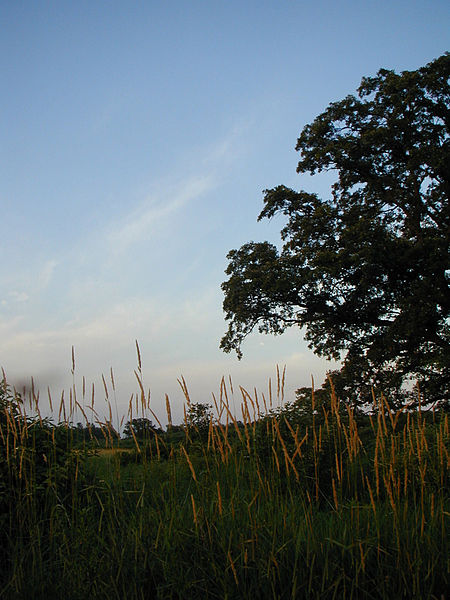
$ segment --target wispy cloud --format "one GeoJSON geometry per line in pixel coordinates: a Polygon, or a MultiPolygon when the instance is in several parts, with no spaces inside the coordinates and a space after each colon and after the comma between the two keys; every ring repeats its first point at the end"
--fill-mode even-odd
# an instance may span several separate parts
{"type": "Polygon", "coordinates": [[[26,264],[19,270],[14,264],[11,268],[8,264],[2,265],[0,292],[2,296],[0,303],[0,307],[8,311],[11,317],[11,312],[26,310],[24,308],[25,304],[31,305],[36,298],[41,292],[45,292],[53,277],[55,269],[59,262],[55,259],[48,259],[43,261],[38,257],[30,257],[26,264]]]}
{"type": "Polygon", "coordinates": [[[55,259],[48,259],[44,264],[38,273],[37,285],[39,289],[45,289],[49,284],[53,276],[55,269],[57,266],[59,261],[55,259]]]}
{"type": "Polygon", "coordinates": [[[144,239],[149,238],[160,224],[162,220],[170,216],[209,191],[215,186],[215,178],[210,173],[202,176],[195,176],[175,185],[170,185],[164,190],[159,190],[151,193],[141,205],[134,209],[125,217],[124,222],[113,224],[107,236],[112,248],[115,253],[123,252],[131,245],[144,239]]]}
{"type": "Polygon", "coordinates": [[[116,255],[122,253],[135,243],[151,238],[155,231],[160,231],[162,226],[170,227],[170,220],[175,215],[221,185],[235,162],[241,159],[246,150],[246,137],[252,124],[250,119],[240,119],[225,135],[206,147],[194,148],[182,166],[176,171],[156,182],[152,182],[145,198],[126,214],[111,220],[106,230],[106,239],[112,253],[116,255]]]}
{"type": "Polygon", "coordinates": [[[239,128],[206,147],[193,149],[189,158],[172,173],[148,185],[144,174],[120,205],[126,208],[106,215],[102,225],[98,221],[80,231],[78,239],[69,246],[62,246],[60,254],[35,257],[20,271],[11,272],[11,281],[5,289],[14,290],[14,297],[2,296],[10,305],[0,317],[0,356],[7,373],[19,379],[23,376],[34,375],[40,384],[50,364],[55,371],[51,378],[55,386],[70,384],[71,346],[75,346],[78,373],[94,378],[112,366],[116,376],[124,381],[122,389],[133,390],[135,361],[134,339],[138,339],[147,358],[149,384],[152,389],[164,391],[168,366],[173,365],[170,375],[175,384],[185,362],[195,356],[206,374],[212,359],[220,362],[218,339],[223,328],[217,289],[202,275],[200,267],[205,250],[205,239],[196,235],[202,218],[210,216],[204,210],[220,196],[220,190],[232,173],[231,165],[242,156],[244,143],[239,128]],[[140,278],[141,250],[145,255],[146,277],[140,278]],[[189,248],[174,236],[174,231],[190,240],[189,248]]]}
{"type": "Polygon", "coordinates": [[[16,303],[21,303],[25,302],[29,300],[29,295],[22,291],[18,291],[14,290],[8,293],[8,295],[11,300],[16,303]]]}

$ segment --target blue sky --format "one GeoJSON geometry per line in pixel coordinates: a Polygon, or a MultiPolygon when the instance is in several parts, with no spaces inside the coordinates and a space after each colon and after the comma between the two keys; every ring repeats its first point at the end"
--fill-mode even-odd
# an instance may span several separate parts
{"type": "Polygon", "coordinates": [[[330,365],[311,354],[297,329],[277,338],[254,334],[245,344],[242,362],[217,348],[226,327],[223,316],[221,284],[228,251],[252,239],[277,241],[282,222],[256,223],[262,204],[262,190],[280,184],[327,194],[329,179],[296,175],[295,142],[302,128],[333,101],[355,92],[362,76],[375,74],[379,68],[417,69],[449,49],[450,5],[444,1],[226,1],[107,2],[91,0],[87,2],[0,2],[0,61],[2,88],[0,99],[0,203],[2,219],[0,278],[0,363],[13,383],[22,383],[34,375],[37,385],[56,394],[71,383],[71,347],[75,346],[77,383],[82,375],[99,387],[102,374],[114,369],[119,412],[124,412],[136,385],[133,372],[136,366],[135,339],[140,343],[146,387],[151,389],[153,408],[162,417],[164,393],[170,394],[176,419],[182,414],[178,376],[185,375],[193,400],[207,402],[217,389],[222,375],[231,375],[235,383],[264,392],[277,364],[287,366],[287,394],[310,381],[311,374],[319,384],[330,365]]]}

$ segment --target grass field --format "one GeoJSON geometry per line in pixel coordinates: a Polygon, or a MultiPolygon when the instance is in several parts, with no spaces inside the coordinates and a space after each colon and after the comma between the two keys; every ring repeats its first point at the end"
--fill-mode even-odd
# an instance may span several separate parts
{"type": "MultiPolygon", "coordinates": [[[[35,418],[28,417],[3,383],[0,423],[1,486],[0,491],[0,597],[7,599],[91,598],[254,599],[334,598],[375,599],[413,598],[443,600],[449,585],[449,424],[446,412],[391,410],[387,400],[379,397],[371,415],[356,413],[331,393],[328,403],[318,409],[312,400],[310,410],[298,412],[293,404],[272,412],[264,399],[241,390],[242,422],[238,422],[229,407],[229,392],[223,380],[216,402],[216,415],[205,428],[188,427],[175,435],[169,430],[124,442],[103,422],[104,440],[79,440],[71,421],[71,405],[58,409],[65,419],[58,426],[39,416],[39,406],[34,406],[35,418]]],[[[149,408],[142,394],[142,415],[149,408]]]]}

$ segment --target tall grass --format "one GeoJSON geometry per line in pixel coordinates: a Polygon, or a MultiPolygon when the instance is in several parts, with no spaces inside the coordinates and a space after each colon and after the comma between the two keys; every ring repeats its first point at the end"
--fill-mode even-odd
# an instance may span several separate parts
{"type": "MultiPolygon", "coordinates": [[[[126,451],[113,426],[111,402],[104,420],[97,417],[93,392],[88,399],[84,384],[80,401],[75,389],[54,408],[57,425],[42,417],[39,399],[32,389],[27,405],[15,398],[4,380],[0,422],[1,485],[0,490],[1,598],[121,598],[253,598],[345,598],[366,599],[402,598],[445,599],[449,582],[449,422],[445,412],[392,411],[386,398],[380,397],[372,415],[357,414],[331,391],[328,405],[317,408],[312,394],[310,409],[299,416],[295,404],[282,405],[284,374],[278,373],[275,400],[243,389],[236,390],[223,378],[218,395],[213,397],[216,415],[202,432],[190,426],[176,434],[172,432],[170,403],[167,397],[168,431],[132,439],[133,449],[126,451]],[[92,414],[102,432],[102,441],[94,436],[80,444],[73,426],[74,414],[82,414],[90,426],[92,414]],[[240,421],[231,409],[233,393],[240,398],[240,421]]],[[[127,420],[138,414],[156,419],[143,388],[140,363],[136,372],[140,393],[130,399],[127,420]]],[[[181,381],[187,408],[192,403],[185,381],[181,381]]]]}

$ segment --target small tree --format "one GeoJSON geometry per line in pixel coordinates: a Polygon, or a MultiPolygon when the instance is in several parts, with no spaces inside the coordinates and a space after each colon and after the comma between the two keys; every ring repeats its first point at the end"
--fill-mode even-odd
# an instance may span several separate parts
{"type": "Polygon", "coordinates": [[[191,403],[188,408],[186,415],[187,423],[188,427],[196,429],[198,433],[203,434],[207,433],[212,417],[212,409],[211,405],[204,403],[191,403]]]}
{"type": "Polygon", "coordinates": [[[155,426],[151,420],[147,418],[135,418],[131,420],[133,421],[128,421],[124,427],[123,434],[125,438],[129,438],[133,437],[133,432],[136,438],[141,440],[146,438],[153,437],[154,433],[161,433],[161,429],[155,426]]]}

